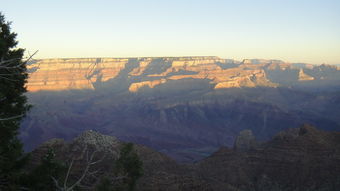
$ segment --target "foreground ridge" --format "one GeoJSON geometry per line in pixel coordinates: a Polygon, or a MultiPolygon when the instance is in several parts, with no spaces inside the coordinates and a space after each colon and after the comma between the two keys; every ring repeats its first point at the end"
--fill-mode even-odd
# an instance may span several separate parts
{"type": "MultiPolygon", "coordinates": [[[[340,133],[336,132],[326,132],[318,130],[314,127],[309,125],[304,125],[299,128],[291,129],[278,133],[273,139],[267,142],[257,143],[256,146],[241,150],[237,149],[222,148],[209,157],[195,164],[179,164],[166,156],[153,150],[141,145],[136,145],[135,148],[137,152],[144,164],[144,176],[139,180],[137,190],[255,190],[336,190],[340,185],[340,170],[338,167],[340,163],[340,133]]],[[[42,155],[47,149],[52,147],[56,149],[57,156],[66,157],[68,148],[72,148],[86,144],[96,145],[100,148],[106,148],[101,151],[111,153],[108,157],[116,155],[108,150],[117,149],[122,142],[113,137],[106,136],[92,131],[88,131],[70,142],[54,141],[43,144],[32,153],[35,159],[42,155]]],[[[242,132],[241,137],[250,137],[251,140],[250,132],[242,132]]]]}

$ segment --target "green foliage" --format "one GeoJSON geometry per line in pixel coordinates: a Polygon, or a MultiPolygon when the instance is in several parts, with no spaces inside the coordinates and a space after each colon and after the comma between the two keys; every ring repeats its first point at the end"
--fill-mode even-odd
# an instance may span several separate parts
{"type": "Polygon", "coordinates": [[[102,177],[99,184],[95,187],[97,191],[130,191],[134,190],[136,185],[136,181],[143,175],[143,163],[139,158],[136,152],[132,143],[124,144],[120,150],[120,157],[115,161],[114,166],[113,173],[109,173],[102,177]]]}
{"type": "Polygon", "coordinates": [[[24,179],[24,186],[30,190],[34,190],[38,191],[43,190],[56,190],[55,184],[53,181],[52,177],[59,179],[63,175],[66,170],[66,166],[64,165],[60,162],[55,159],[55,154],[53,149],[49,149],[47,153],[42,157],[41,162],[38,166],[33,169],[24,179]]]}
{"type": "Polygon", "coordinates": [[[114,188],[114,186],[109,177],[103,177],[102,179],[101,177],[100,183],[97,185],[95,190],[98,191],[112,191],[116,190],[114,188]]]}
{"type": "Polygon", "coordinates": [[[4,17],[0,12],[0,189],[11,190],[15,190],[17,187],[17,180],[19,176],[27,158],[23,154],[21,143],[17,137],[21,119],[29,108],[26,102],[26,98],[24,94],[26,91],[25,85],[27,77],[26,64],[22,60],[24,52],[24,49],[15,49],[18,42],[16,40],[16,33],[11,32],[10,23],[5,21],[4,17]]]}
{"type": "Polygon", "coordinates": [[[143,164],[141,160],[139,158],[137,154],[134,150],[134,146],[131,142],[126,144],[125,143],[121,149],[119,158],[116,162],[116,166],[119,171],[124,174],[127,174],[128,178],[125,179],[125,183],[127,184],[127,190],[131,191],[135,189],[136,182],[143,174],[143,164]]]}

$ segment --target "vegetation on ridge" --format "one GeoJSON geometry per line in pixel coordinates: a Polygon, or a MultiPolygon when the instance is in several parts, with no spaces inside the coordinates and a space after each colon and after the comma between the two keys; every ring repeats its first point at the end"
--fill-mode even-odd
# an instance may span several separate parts
{"type": "Polygon", "coordinates": [[[28,171],[22,179],[24,187],[28,190],[34,190],[38,191],[43,190],[70,191],[76,190],[121,191],[132,191],[135,189],[136,181],[143,175],[143,164],[134,150],[134,145],[131,143],[126,143],[121,146],[118,156],[118,158],[113,158],[107,153],[96,149],[91,145],[72,145],[67,149],[60,152],[59,148],[48,147],[46,152],[41,158],[36,165],[32,164],[32,160],[28,168],[36,167],[28,171]],[[64,152],[68,152],[72,150],[72,154],[67,154],[64,152]]]}

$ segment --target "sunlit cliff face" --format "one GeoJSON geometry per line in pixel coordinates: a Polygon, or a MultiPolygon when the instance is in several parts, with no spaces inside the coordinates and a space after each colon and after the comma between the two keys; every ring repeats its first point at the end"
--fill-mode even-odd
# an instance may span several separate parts
{"type": "Polygon", "coordinates": [[[28,91],[33,91],[46,90],[53,91],[73,89],[93,89],[93,83],[99,80],[104,82],[112,78],[115,78],[118,74],[125,66],[129,59],[97,59],[49,59],[39,60],[35,63],[29,66],[29,69],[33,71],[30,73],[27,87],[28,91]]]}
{"type": "MultiPolygon", "coordinates": [[[[153,88],[171,81],[183,79],[203,79],[208,80],[213,84],[215,89],[264,86],[267,87],[276,87],[280,85],[280,80],[287,81],[287,79],[281,79],[273,74],[280,73],[289,74],[292,81],[306,81],[321,80],[327,78],[322,72],[325,68],[318,66],[303,64],[304,67],[276,60],[251,60],[247,59],[240,62],[233,60],[225,59],[221,59],[217,57],[170,57],[168,58],[96,58],[62,59],[47,59],[37,60],[28,66],[30,74],[27,86],[28,91],[32,92],[44,90],[49,91],[53,91],[77,89],[94,89],[96,84],[106,82],[110,80],[118,79],[128,83],[127,89],[131,92],[137,92],[143,87],[153,88]]],[[[335,72],[339,71],[339,67],[330,66],[326,69],[335,72]]]]}

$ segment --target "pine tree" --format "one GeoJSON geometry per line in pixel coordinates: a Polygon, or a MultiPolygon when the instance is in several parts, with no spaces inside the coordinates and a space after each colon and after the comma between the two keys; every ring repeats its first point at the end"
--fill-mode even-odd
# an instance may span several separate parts
{"type": "Polygon", "coordinates": [[[21,143],[17,136],[20,125],[20,122],[29,108],[29,106],[26,102],[26,98],[24,94],[26,91],[25,85],[27,78],[26,64],[23,60],[24,49],[16,48],[17,43],[16,38],[17,34],[12,32],[11,33],[10,22],[6,22],[4,17],[0,12],[0,190],[16,190],[17,180],[23,165],[24,165],[24,156],[21,143]]]}
{"type": "Polygon", "coordinates": [[[56,186],[52,178],[53,176],[57,179],[61,178],[63,173],[67,170],[65,165],[63,165],[61,161],[58,161],[55,157],[55,153],[53,149],[49,148],[46,154],[42,157],[39,165],[38,165],[30,172],[22,178],[22,182],[25,188],[29,190],[43,191],[52,190],[57,190],[56,186]]]}
{"type": "Polygon", "coordinates": [[[116,162],[116,167],[120,172],[124,174],[128,174],[127,180],[126,178],[125,180],[126,185],[127,183],[127,188],[121,187],[117,190],[126,190],[131,191],[135,190],[135,188],[137,181],[143,174],[143,164],[139,157],[134,149],[134,145],[131,143],[127,143],[125,144],[124,144],[120,151],[120,156],[118,160],[116,162]]]}

